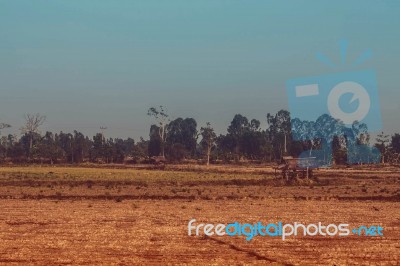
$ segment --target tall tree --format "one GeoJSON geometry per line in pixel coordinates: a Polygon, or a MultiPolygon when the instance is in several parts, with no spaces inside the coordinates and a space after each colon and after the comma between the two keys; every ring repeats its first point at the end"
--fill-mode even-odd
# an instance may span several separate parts
{"type": "Polygon", "coordinates": [[[381,155],[381,163],[384,164],[386,158],[385,158],[388,146],[389,140],[389,135],[384,134],[384,132],[382,132],[376,136],[376,142],[375,147],[380,151],[381,155]]]}
{"type": "Polygon", "coordinates": [[[50,160],[51,165],[52,164],[58,160],[62,155],[62,150],[60,146],[58,146],[54,135],[50,132],[47,132],[41,140],[38,146],[38,152],[41,160],[42,162],[42,158],[44,158],[48,160],[50,160]]]}
{"type": "Polygon", "coordinates": [[[131,155],[133,156],[134,160],[137,160],[141,158],[146,158],[144,157],[149,156],[149,145],[150,147],[149,141],[144,140],[143,137],[140,137],[140,141],[136,142],[132,150],[132,154],[131,155]]]}
{"type": "Polygon", "coordinates": [[[168,114],[165,109],[161,104],[158,109],[154,107],[149,108],[148,113],[146,113],[150,116],[155,118],[158,124],[158,134],[160,139],[161,149],[161,156],[165,157],[165,148],[166,132],[166,128],[168,121],[168,114]]]}
{"type": "MultiPolygon", "coordinates": [[[[291,122],[292,128],[291,132],[295,140],[299,140],[306,144],[306,149],[303,154],[305,156],[312,156],[317,157],[319,161],[329,164],[332,162],[332,155],[335,153],[337,155],[334,159],[338,162],[343,160],[338,158],[339,155],[343,155],[344,148],[346,147],[345,139],[343,136],[345,127],[342,122],[326,114],[320,116],[314,121],[303,121],[295,117],[291,122]]],[[[352,131],[349,132],[353,135],[352,131]]]]}
{"type": "Polygon", "coordinates": [[[241,137],[240,145],[242,153],[249,159],[264,159],[266,155],[267,147],[267,137],[266,132],[261,130],[260,125],[260,120],[252,119],[249,124],[249,127],[246,129],[241,137]]]}
{"type": "Polygon", "coordinates": [[[391,148],[395,151],[393,152],[400,153],[400,134],[397,133],[395,134],[391,137],[391,145],[390,143],[391,148]]]}
{"type": "Polygon", "coordinates": [[[82,133],[75,130],[74,129],[74,133],[72,137],[72,142],[71,159],[72,163],[79,163],[83,162],[85,155],[86,154],[87,154],[89,150],[88,143],[85,137],[82,133]]]}
{"type": "MultiPolygon", "coordinates": [[[[7,158],[8,144],[7,137],[3,137],[1,140],[0,147],[0,151],[5,159],[6,156],[7,158]]],[[[11,125],[3,123],[0,123],[0,137],[1,135],[1,130],[5,129],[6,128],[10,128],[11,126],[11,125]]]]}
{"type": "Polygon", "coordinates": [[[210,123],[208,121],[206,124],[206,127],[201,127],[200,132],[202,139],[200,143],[201,146],[205,149],[206,153],[207,166],[209,165],[210,161],[210,155],[212,150],[215,146],[216,135],[213,128],[212,128],[210,123]]]}
{"type": "Polygon", "coordinates": [[[187,154],[194,156],[196,150],[198,133],[197,132],[197,122],[192,118],[187,118],[183,119],[181,118],[177,118],[169,123],[167,127],[167,132],[166,143],[169,150],[176,144],[181,144],[184,148],[187,154]]]}
{"type": "Polygon", "coordinates": [[[24,134],[28,134],[30,140],[29,143],[29,157],[31,156],[31,152],[33,147],[34,133],[39,134],[39,127],[45,122],[46,118],[46,117],[38,113],[36,114],[27,114],[24,116],[25,122],[25,126],[21,128],[21,132],[24,134]]]}
{"type": "Polygon", "coordinates": [[[161,150],[162,144],[161,138],[159,133],[160,131],[159,127],[156,125],[151,125],[149,135],[150,139],[148,143],[148,156],[152,157],[153,156],[158,156],[161,154],[161,150]]]}
{"type": "Polygon", "coordinates": [[[234,156],[236,144],[234,137],[230,134],[222,135],[222,134],[218,136],[216,140],[218,156],[222,157],[225,161],[229,161],[236,158],[234,156]]]}
{"type": "Polygon", "coordinates": [[[103,138],[103,134],[102,133],[98,133],[94,136],[93,137],[93,144],[90,151],[90,157],[91,161],[97,162],[106,160],[106,146],[103,138]]]}
{"type": "Polygon", "coordinates": [[[227,130],[229,135],[231,136],[234,144],[234,153],[236,158],[234,159],[239,160],[240,160],[241,155],[242,151],[242,144],[241,146],[243,136],[245,132],[249,131],[250,127],[250,125],[248,119],[240,114],[236,114],[230,124],[227,130]]]}
{"type": "Polygon", "coordinates": [[[56,137],[55,135],[56,143],[57,141],[59,147],[62,149],[63,153],[63,159],[68,162],[74,163],[73,152],[73,135],[70,133],[66,133],[60,132],[56,137]]]}
{"type": "Polygon", "coordinates": [[[290,140],[291,132],[291,122],[290,113],[285,110],[280,110],[275,115],[267,114],[267,122],[269,126],[268,130],[269,136],[273,144],[274,149],[279,155],[277,156],[281,157],[287,154],[289,150],[286,148],[290,145],[291,139],[290,140]]]}

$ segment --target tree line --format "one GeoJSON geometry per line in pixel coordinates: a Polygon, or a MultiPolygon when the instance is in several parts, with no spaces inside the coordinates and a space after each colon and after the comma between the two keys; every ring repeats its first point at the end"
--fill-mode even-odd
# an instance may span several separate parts
{"type": "MultiPolygon", "coordinates": [[[[0,138],[0,158],[1,162],[26,163],[47,163],[51,164],[62,163],[149,163],[154,162],[154,158],[161,158],[171,162],[180,162],[184,160],[194,160],[206,163],[253,161],[258,162],[277,162],[287,155],[296,157],[304,155],[315,156],[329,164],[338,164],[376,162],[375,155],[369,147],[371,138],[366,125],[355,121],[351,127],[345,127],[342,122],[327,115],[322,115],[315,121],[302,121],[296,118],[291,119],[289,111],[281,110],[275,114],[268,113],[265,118],[268,125],[267,129],[262,129],[260,121],[256,119],[250,119],[240,114],[236,114],[228,126],[226,134],[217,135],[209,122],[199,128],[195,118],[181,118],[171,119],[163,106],[149,108],[148,114],[154,121],[149,130],[149,139],[140,138],[137,142],[132,138],[106,138],[102,132],[90,137],[76,130],[71,133],[60,132],[56,133],[50,132],[41,133],[40,128],[45,122],[46,117],[39,114],[29,114],[25,116],[25,124],[20,130],[22,135],[9,134],[0,138]]],[[[400,163],[400,134],[386,135],[382,132],[377,137],[372,147],[380,151],[380,162],[400,163]]],[[[10,127],[11,125],[0,123],[0,131],[10,127]]]]}

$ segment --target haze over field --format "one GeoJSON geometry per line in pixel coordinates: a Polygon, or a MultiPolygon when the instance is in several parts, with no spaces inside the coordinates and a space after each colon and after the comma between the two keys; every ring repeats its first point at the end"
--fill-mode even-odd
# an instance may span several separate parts
{"type": "Polygon", "coordinates": [[[368,264],[397,265],[400,260],[400,146],[398,69],[400,60],[400,1],[391,0],[372,1],[324,0],[317,1],[133,0],[0,0],[0,214],[0,264],[55,265],[116,265],[160,265],[173,264],[206,265],[256,264],[271,265],[349,265],[368,264]]]}
{"type": "Polygon", "coordinates": [[[151,120],[146,114],[148,107],[162,105],[167,106],[171,117],[194,117],[202,127],[209,120],[218,133],[224,133],[236,112],[260,120],[264,129],[267,125],[265,115],[288,107],[284,83],[290,78],[323,74],[354,69],[345,66],[334,69],[324,66],[315,59],[315,52],[323,52],[336,62],[340,61],[338,41],[344,38],[349,40],[348,61],[352,61],[366,49],[371,49],[374,54],[360,69],[374,68],[377,72],[384,131],[390,134],[398,130],[399,97],[397,72],[400,50],[399,15],[400,3],[393,1],[363,1],[361,9],[360,2],[334,1],[283,3],[251,2],[243,1],[233,4],[227,1],[117,1],[51,1],[0,1],[0,120],[14,126],[1,134],[17,132],[24,123],[23,114],[39,112],[48,116],[43,131],[70,131],[75,129],[92,136],[99,131],[100,126],[108,126],[106,134],[115,137],[148,137],[151,120]]]}

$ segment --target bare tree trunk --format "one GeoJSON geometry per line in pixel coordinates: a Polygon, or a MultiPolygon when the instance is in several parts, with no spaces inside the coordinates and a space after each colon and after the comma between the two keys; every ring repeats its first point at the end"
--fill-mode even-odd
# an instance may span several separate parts
{"type": "Polygon", "coordinates": [[[73,165],[74,162],[74,153],[72,145],[72,142],[70,147],[71,149],[71,161],[73,165]]]}
{"type": "Polygon", "coordinates": [[[211,135],[209,132],[207,147],[207,166],[209,166],[210,158],[211,148],[212,142],[211,144],[212,139],[211,141],[211,135]]]}
{"type": "Polygon", "coordinates": [[[26,123],[26,124],[21,130],[23,134],[28,133],[30,138],[29,143],[29,149],[28,154],[29,152],[28,160],[30,160],[32,153],[33,143],[33,139],[34,135],[33,134],[38,132],[38,128],[43,124],[45,120],[45,116],[38,114],[34,115],[28,114],[24,116],[26,123]]]}
{"type": "Polygon", "coordinates": [[[210,145],[208,145],[207,152],[207,166],[209,166],[210,158],[210,154],[211,150],[210,145]]]}
{"type": "Polygon", "coordinates": [[[30,141],[29,152],[30,152],[33,146],[33,135],[34,134],[30,133],[30,141]]]}
{"type": "Polygon", "coordinates": [[[285,132],[284,137],[284,155],[287,155],[287,137],[285,132]]]}
{"type": "Polygon", "coordinates": [[[30,162],[32,156],[30,155],[32,155],[33,141],[33,134],[31,131],[30,136],[30,141],[28,155],[28,162],[30,162]]]}
{"type": "Polygon", "coordinates": [[[165,130],[164,125],[160,125],[159,136],[160,136],[161,144],[161,153],[162,157],[166,158],[165,157],[165,130]]]}

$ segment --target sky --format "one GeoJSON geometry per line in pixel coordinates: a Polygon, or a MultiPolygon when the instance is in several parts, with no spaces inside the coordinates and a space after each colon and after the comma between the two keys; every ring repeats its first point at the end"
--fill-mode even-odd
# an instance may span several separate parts
{"type": "Polygon", "coordinates": [[[149,128],[154,121],[146,115],[149,107],[161,105],[166,107],[171,119],[190,117],[196,118],[199,128],[209,121],[219,134],[224,133],[234,115],[239,113],[249,118],[261,120],[263,129],[267,127],[266,114],[289,108],[285,86],[288,79],[373,68],[376,72],[384,131],[390,134],[400,131],[398,119],[400,109],[398,84],[400,56],[400,1],[285,1],[171,0],[167,1],[143,0],[51,0],[0,0],[0,122],[12,124],[12,128],[1,133],[18,133],[24,122],[23,115],[27,113],[40,113],[48,117],[41,131],[70,132],[75,129],[89,135],[99,132],[101,127],[107,127],[106,136],[117,137],[148,138],[149,128]],[[334,69],[316,60],[316,53],[322,52],[334,62],[340,62],[339,40],[348,40],[347,61],[352,62],[367,49],[372,49],[373,56],[356,68],[344,65],[334,69]]]}

